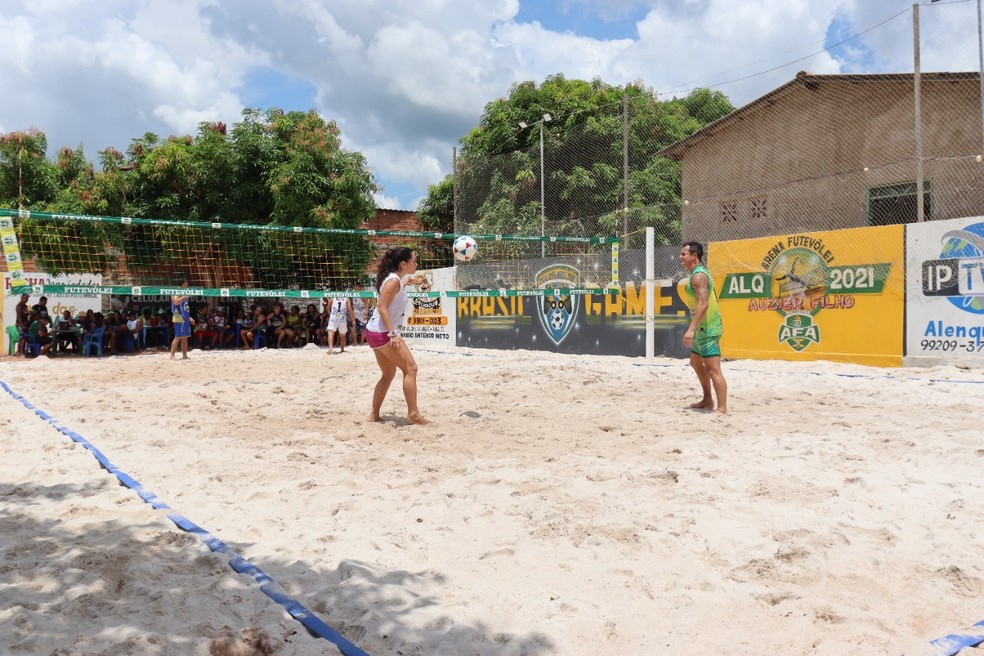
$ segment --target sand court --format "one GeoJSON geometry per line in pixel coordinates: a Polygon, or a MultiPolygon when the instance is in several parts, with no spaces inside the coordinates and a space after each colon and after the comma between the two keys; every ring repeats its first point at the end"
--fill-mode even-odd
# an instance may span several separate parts
{"type": "MultiPolygon", "coordinates": [[[[984,399],[984,371],[953,368],[884,369],[819,362],[733,361],[723,365],[730,387],[730,416],[686,409],[699,392],[692,370],[681,360],[559,355],[539,352],[417,348],[421,410],[433,425],[407,426],[398,376],[376,425],[365,421],[378,371],[367,348],[358,346],[329,359],[321,349],[195,352],[184,363],[156,353],[100,359],[0,359],[0,381],[85,439],[170,507],[207,530],[272,577],[284,591],[369,654],[871,654],[926,653],[927,642],[984,619],[984,561],[979,554],[984,511],[979,410],[984,399]]],[[[3,391],[0,395],[0,523],[0,626],[0,651],[5,653],[228,654],[331,654],[330,644],[309,634],[247,578],[104,471],[91,455],[3,391]]]]}

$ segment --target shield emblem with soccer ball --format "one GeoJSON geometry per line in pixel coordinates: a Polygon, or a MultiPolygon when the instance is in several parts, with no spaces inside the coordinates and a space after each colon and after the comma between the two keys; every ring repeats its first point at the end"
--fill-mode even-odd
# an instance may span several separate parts
{"type": "Polygon", "coordinates": [[[536,279],[537,289],[554,290],[545,294],[538,313],[541,323],[552,342],[557,346],[567,337],[574,325],[580,298],[569,294],[564,294],[561,290],[577,287],[579,278],[579,271],[567,265],[553,265],[538,272],[536,279]]]}

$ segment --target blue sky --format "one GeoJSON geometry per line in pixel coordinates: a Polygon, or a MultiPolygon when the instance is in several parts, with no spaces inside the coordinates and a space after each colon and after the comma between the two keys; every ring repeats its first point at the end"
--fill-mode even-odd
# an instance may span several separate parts
{"type": "MultiPolygon", "coordinates": [[[[0,133],[37,127],[48,136],[50,155],[57,147],[83,145],[90,160],[109,145],[124,151],[132,139],[151,131],[161,136],[194,133],[200,121],[237,122],[244,107],[314,110],[340,125],[343,147],[363,152],[382,188],[376,204],[391,209],[415,209],[428,188],[449,173],[452,149],[477,123],[487,102],[507,95],[512,84],[559,74],[576,79],[600,79],[615,86],[640,81],[664,96],[684,95],[697,86],[712,86],[740,106],[793,78],[802,69],[815,74],[912,71],[911,0],[430,0],[423,2],[371,0],[6,0],[0,6],[0,30],[5,60],[0,77],[6,100],[0,106],[0,133]]],[[[944,0],[921,5],[923,69],[928,70],[977,70],[976,7],[972,0],[944,0]]]]}

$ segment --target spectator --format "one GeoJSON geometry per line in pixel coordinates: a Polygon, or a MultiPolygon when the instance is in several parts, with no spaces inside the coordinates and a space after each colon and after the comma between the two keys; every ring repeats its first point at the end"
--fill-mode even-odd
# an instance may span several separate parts
{"type": "Polygon", "coordinates": [[[77,354],[80,353],[80,342],[78,325],[71,315],[70,310],[65,310],[62,315],[57,324],[55,334],[54,351],[67,352],[69,346],[72,346],[72,351],[77,354]]]}
{"type": "MultiPolygon", "coordinates": [[[[86,333],[90,332],[96,328],[96,319],[95,314],[93,310],[89,309],[86,312],[83,322],[83,332],[86,333]]],[[[101,322],[101,316],[100,319],[101,322]]]]}
{"type": "Polygon", "coordinates": [[[316,332],[316,336],[318,345],[327,345],[327,326],[330,315],[330,303],[328,299],[323,299],[324,305],[322,310],[319,314],[320,324],[316,332]]]}
{"type": "Polygon", "coordinates": [[[286,329],[286,318],[283,312],[283,307],[281,303],[277,302],[273,307],[273,311],[268,317],[267,340],[269,344],[274,344],[279,348],[286,329]]]}
{"type": "Polygon", "coordinates": [[[241,336],[242,330],[250,325],[251,321],[247,316],[245,311],[242,307],[238,307],[235,312],[234,321],[232,328],[234,336],[236,339],[236,345],[241,346],[242,337],[241,336]]]}
{"type": "Polygon", "coordinates": [[[142,334],[144,338],[143,348],[146,349],[152,346],[157,346],[159,342],[157,338],[159,332],[156,327],[158,323],[153,316],[151,307],[145,307],[142,312],[140,318],[142,329],[142,334]]]}
{"type": "Polygon", "coordinates": [[[223,348],[228,346],[235,335],[234,330],[227,323],[225,312],[221,307],[217,307],[210,318],[210,326],[215,333],[215,337],[212,342],[212,348],[223,348]]]}
{"type": "Polygon", "coordinates": [[[321,318],[317,311],[315,304],[308,304],[306,313],[303,320],[304,332],[304,343],[306,344],[318,340],[318,333],[320,332],[321,318]]]}
{"type": "Polygon", "coordinates": [[[134,344],[139,344],[140,337],[143,331],[143,321],[139,316],[135,310],[130,310],[126,326],[130,334],[130,338],[134,344]]]}
{"type": "Polygon", "coordinates": [[[41,315],[37,313],[32,314],[33,320],[28,330],[29,341],[40,345],[40,355],[48,355],[52,347],[52,339],[49,333],[48,327],[50,320],[47,314],[41,315]]]}
{"type": "Polygon", "coordinates": [[[327,329],[328,345],[330,354],[334,353],[334,335],[336,330],[339,335],[340,352],[344,353],[346,342],[346,335],[348,331],[348,327],[349,319],[352,315],[352,304],[350,299],[345,297],[337,297],[330,300],[330,311],[327,329]]]}
{"type": "MultiPolygon", "coordinates": [[[[363,297],[356,297],[351,299],[353,312],[354,328],[354,332],[352,341],[353,345],[364,344],[363,328],[368,320],[368,305],[363,297]]],[[[354,288],[356,292],[363,292],[363,286],[361,282],[356,282],[354,288]]]]}
{"type": "Polygon", "coordinates": [[[15,353],[18,356],[24,353],[24,345],[26,344],[28,333],[32,323],[31,316],[31,311],[28,306],[29,294],[21,294],[20,301],[15,308],[15,324],[19,332],[20,338],[16,346],[15,353]]]}
{"type": "Polygon", "coordinates": [[[33,306],[32,310],[42,317],[48,318],[50,323],[51,319],[47,305],[48,300],[46,296],[41,296],[39,299],[39,303],[33,306]]]}
{"type": "Polygon", "coordinates": [[[251,324],[242,328],[240,333],[242,344],[240,349],[252,349],[255,335],[260,332],[266,330],[268,325],[266,316],[260,306],[254,306],[253,311],[253,320],[251,324]]]}
{"type": "Polygon", "coordinates": [[[203,350],[211,348],[217,337],[217,333],[210,319],[207,303],[202,303],[195,316],[194,329],[194,336],[199,348],[203,350]]]}
{"type": "Polygon", "coordinates": [[[288,346],[296,346],[298,340],[304,331],[303,326],[302,318],[299,312],[299,307],[293,304],[287,317],[287,323],[284,331],[287,335],[286,342],[288,346]]]}
{"type": "Polygon", "coordinates": [[[121,347],[131,339],[131,334],[124,319],[118,312],[110,311],[107,315],[104,323],[107,327],[106,331],[104,335],[104,339],[108,338],[108,350],[110,354],[117,354],[117,347],[121,347]]]}

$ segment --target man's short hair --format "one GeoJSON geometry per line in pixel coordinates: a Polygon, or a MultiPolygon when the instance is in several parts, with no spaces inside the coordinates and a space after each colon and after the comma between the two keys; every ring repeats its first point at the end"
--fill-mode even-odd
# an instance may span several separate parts
{"type": "Polygon", "coordinates": [[[47,301],[49,299],[45,296],[41,296],[39,299],[39,302],[43,301],[47,301]]]}
{"type": "Polygon", "coordinates": [[[684,242],[683,246],[687,247],[690,253],[696,254],[699,260],[703,262],[704,254],[704,250],[702,245],[699,242],[692,241],[688,242],[684,242]]]}

